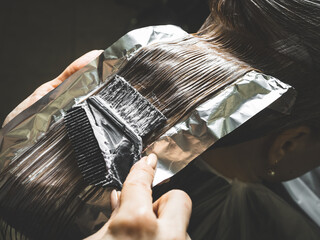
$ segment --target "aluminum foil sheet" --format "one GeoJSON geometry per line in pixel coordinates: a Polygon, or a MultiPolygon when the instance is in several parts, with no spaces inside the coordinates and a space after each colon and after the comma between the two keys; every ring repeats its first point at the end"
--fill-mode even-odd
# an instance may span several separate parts
{"type": "Polygon", "coordinates": [[[46,133],[50,126],[61,119],[73,105],[86,99],[104,84],[104,82],[114,75],[119,69],[137,50],[144,46],[157,42],[174,40],[187,35],[180,27],[169,25],[163,26],[148,27],[132,31],[121,38],[110,47],[104,51],[103,55],[96,59],[66,80],[55,89],[13,119],[0,130],[0,169],[31,146],[42,136],[46,133]]]}
{"type": "Polygon", "coordinates": [[[294,103],[295,97],[295,91],[289,86],[272,77],[253,71],[248,73],[231,85],[213,96],[207,101],[199,106],[189,115],[187,119],[175,125],[150,146],[146,150],[147,154],[153,152],[157,154],[159,158],[157,169],[154,182],[155,185],[166,179],[170,178],[203,152],[219,139],[228,134],[255,115],[268,106],[280,112],[287,113],[294,103]],[[278,99],[287,92],[287,94],[280,101],[274,102],[278,99]]]}
{"type": "MultiPolygon", "coordinates": [[[[250,72],[234,83],[213,96],[206,102],[197,107],[191,114],[178,123],[147,148],[145,153],[155,152],[159,158],[154,185],[158,184],[178,172],[215,142],[235,129],[262,110],[268,106],[282,112],[288,112],[294,101],[296,95],[288,94],[291,87],[272,77],[256,72],[250,72]],[[281,101],[275,101],[282,96],[281,101]]],[[[0,132],[0,170],[31,146],[42,136],[46,133],[51,126],[62,118],[68,109],[87,98],[101,88],[107,80],[117,73],[118,69],[140,48],[154,42],[176,40],[187,35],[183,30],[175,26],[168,25],[164,26],[149,27],[135,30],[127,34],[106,50],[102,55],[66,80],[59,86],[8,123],[0,132]]],[[[106,194],[99,199],[86,203],[82,213],[77,216],[76,223],[78,228],[87,232],[92,232],[95,227],[107,220],[110,213],[109,203],[110,193],[106,189],[106,194]]]]}

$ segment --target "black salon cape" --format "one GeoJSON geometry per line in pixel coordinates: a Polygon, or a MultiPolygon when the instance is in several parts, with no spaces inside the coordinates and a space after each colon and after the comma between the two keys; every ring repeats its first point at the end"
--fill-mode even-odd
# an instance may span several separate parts
{"type": "Polygon", "coordinates": [[[268,187],[262,184],[251,184],[245,183],[235,180],[230,183],[224,179],[208,171],[201,170],[196,163],[191,163],[187,167],[177,174],[168,182],[160,185],[154,188],[154,201],[166,192],[172,189],[180,189],[185,191],[191,197],[193,205],[192,214],[188,230],[188,232],[192,240],[204,239],[229,240],[277,240],[296,239],[307,240],[320,239],[320,229],[301,211],[290,202],[285,200],[268,187]]]}

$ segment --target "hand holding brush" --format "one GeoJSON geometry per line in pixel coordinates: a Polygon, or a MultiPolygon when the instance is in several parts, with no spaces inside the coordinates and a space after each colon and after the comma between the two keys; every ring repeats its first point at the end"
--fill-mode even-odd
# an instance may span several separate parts
{"type": "MultiPolygon", "coordinates": [[[[190,239],[186,231],[188,225],[191,212],[191,200],[187,194],[179,190],[174,190],[167,193],[160,198],[154,203],[152,203],[152,193],[151,186],[154,176],[157,162],[157,158],[155,154],[151,154],[147,157],[144,157],[133,166],[123,186],[122,193],[113,190],[111,197],[111,202],[114,210],[111,219],[96,233],[86,240],[101,239],[109,240],[126,239],[154,240],[159,239],[190,239]]],[[[26,99],[15,108],[5,119],[3,126],[20,113],[40,99],[42,97],[55,88],[74,73],[89,63],[101,54],[102,50],[94,50],[84,55],[76,60],[71,64],[55,79],[44,84],[39,87],[26,99]]]]}
{"type": "Polygon", "coordinates": [[[152,203],[152,193],[151,186],[155,171],[157,159],[156,154],[151,154],[147,157],[144,157],[133,166],[124,184],[121,193],[113,191],[111,197],[111,202],[114,210],[109,221],[95,234],[84,240],[131,240],[135,239],[144,240],[152,240],[191,239],[186,232],[191,213],[191,201],[188,195],[184,192],[180,190],[173,190],[160,197],[156,202],[152,203]]]}

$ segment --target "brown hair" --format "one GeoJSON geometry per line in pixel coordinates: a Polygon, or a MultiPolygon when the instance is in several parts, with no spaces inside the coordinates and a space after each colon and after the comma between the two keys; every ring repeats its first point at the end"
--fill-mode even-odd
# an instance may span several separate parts
{"type": "MultiPolygon", "coordinates": [[[[105,190],[99,187],[89,186],[83,181],[81,174],[77,167],[72,148],[63,125],[61,122],[55,126],[36,144],[24,154],[13,160],[11,164],[0,173],[0,200],[1,218],[9,225],[4,234],[12,227],[25,235],[34,239],[70,239],[75,237],[75,233],[69,230],[73,223],[74,218],[81,210],[84,203],[102,194],[105,190]]],[[[252,69],[251,67],[236,58],[196,36],[190,36],[175,42],[154,44],[140,50],[117,74],[123,77],[162,112],[167,116],[168,120],[167,126],[156,133],[153,137],[157,138],[161,133],[174,124],[200,103],[204,101],[213,93],[236,80],[252,69]]],[[[145,139],[144,143],[148,144],[153,139],[145,139]]]]}
{"type": "Polygon", "coordinates": [[[319,77],[320,69],[320,3],[316,0],[304,1],[295,0],[210,0],[211,13],[197,34],[227,52],[266,74],[271,75],[292,86],[297,90],[298,95],[293,109],[290,115],[283,115],[267,108],[250,121],[243,127],[237,130],[237,137],[233,133],[232,143],[238,142],[264,135],[272,131],[278,131],[298,125],[305,124],[317,131],[320,121],[320,111],[316,110],[320,107],[320,99],[318,95],[320,91],[319,77]]]}
{"type": "MultiPolygon", "coordinates": [[[[211,0],[211,14],[198,33],[175,42],[156,44],[142,48],[118,73],[134,86],[166,115],[169,119],[167,127],[171,126],[216,91],[231,83],[252,69],[257,69],[280,79],[296,87],[299,94],[294,110],[290,116],[264,111],[259,119],[254,122],[251,127],[262,130],[259,134],[264,134],[270,130],[270,126],[280,129],[291,124],[299,124],[319,118],[319,111],[314,111],[319,105],[317,74],[319,73],[320,50],[319,46],[320,22],[320,7],[318,2],[314,0],[305,1],[295,0],[211,0]]],[[[1,219],[27,236],[36,239],[71,239],[76,232],[68,231],[83,203],[103,193],[103,189],[85,184],[77,168],[70,144],[63,127],[60,123],[25,154],[14,160],[0,175],[0,201],[1,219]],[[36,169],[46,166],[42,172],[36,169]]],[[[11,227],[2,229],[3,234],[7,234],[11,227]]],[[[238,139],[243,140],[243,132],[238,139]]],[[[157,135],[162,134],[163,128],[157,135]]],[[[146,143],[152,139],[146,139],[146,143]]]]}

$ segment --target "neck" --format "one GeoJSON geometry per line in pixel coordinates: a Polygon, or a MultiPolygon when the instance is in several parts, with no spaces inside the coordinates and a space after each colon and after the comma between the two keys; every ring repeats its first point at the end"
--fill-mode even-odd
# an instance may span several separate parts
{"type": "Polygon", "coordinates": [[[212,167],[218,172],[224,176],[231,179],[236,179],[247,182],[261,182],[261,177],[263,173],[265,159],[263,156],[265,151],[263,151],[262,146],[262,139],[257,139],[246,142],[226,147],[221,147],[209,150],[202,154],[202,158],[212,167]]]}

